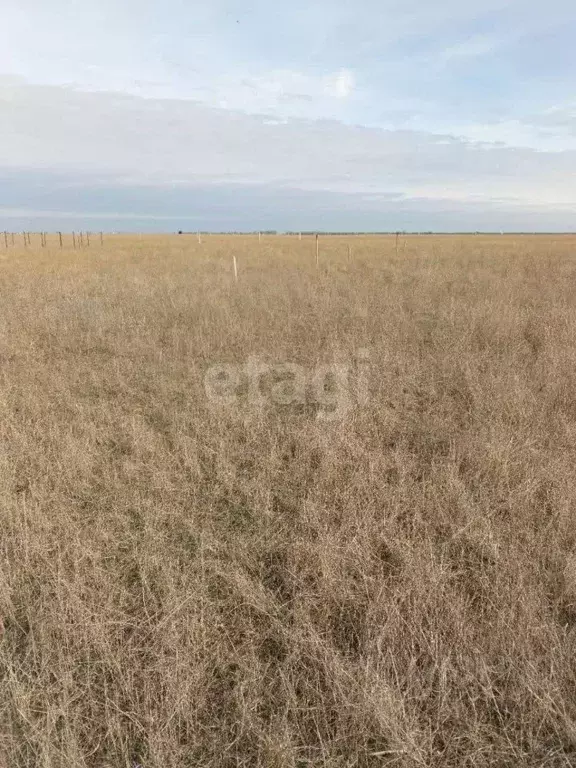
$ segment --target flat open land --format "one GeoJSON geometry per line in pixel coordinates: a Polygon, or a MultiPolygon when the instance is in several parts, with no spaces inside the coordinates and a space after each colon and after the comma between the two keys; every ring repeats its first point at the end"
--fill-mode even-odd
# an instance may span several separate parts
{"type": "Polygon", "coordinates": [[[204,236],[161,237],[93,237],[90,248],[59,247],[58,238],[6,247],[0,235],[0,767],[5,768],[333,768],[491,767],[558,768],[576,763],[576,237],[560,236],[344,237],[321,237],[317,264],[314,237],[204,236]]]}

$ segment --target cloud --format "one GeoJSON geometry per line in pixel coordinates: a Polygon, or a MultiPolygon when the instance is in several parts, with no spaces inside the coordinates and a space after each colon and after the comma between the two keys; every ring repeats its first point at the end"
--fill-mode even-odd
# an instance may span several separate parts
{"type": "Polygon", "coordinates": [[[401,194],[378,195],[312,191],[266,184],[260,184],[190,183],[168,188],[151,184],[134,186],[78,174],[59,174],[28,172],[26,176],[28,206],[6,206],[6,199],[19,200],[18,190],[22,185],[22,176],[16,172],[11,180],[5,173],[1,179],[5,197],[0,199],[0,220],[8,231],[48,229],[55,231],[87,230],[142,231],[210,230],[215,231],[251,231],[262,229],[345,231],[382,231],[415,230],[431,231],[522,230],[543,231],[566,229],[567,212],[557,208],[516,206],[513,202],[466,201],[450,199],[407,198],[401,194]]]}
{"type": "Polygon", "coordinates": [[[536,115],[530,115],[525,121],[534,126],[540,126],[546,129],[561,129],[562,134],[576,137],[576,102],[566,104],[553,106],[536,115]]]}
{"type": "Polygon", "coordinates": [[[349,70],[343,69],[336,76],[332,85],[334,94],[337,98],[344,99],[348,98],[353,92],[355,84],[355,79],[353,73],[349,70]]]}
{"type": "Polygon", "coordinates": [[[317,119],[329,115],[333,117],[338,116],[340,111],[340,102],[348,98],[354,90],[355,80],[353,73],[346,69],[325,74],[310,74],[300,71],[286,69],[267,71],[258,75],[240,72],[211,79],[207,87],[188,90],[189,95],[199,102],[207,105],[252,113],[273,115],[277,117],[302,117],[317,119]]]}
{"type": "Polygon", "coordinates": [[[493,53],[502,44],[502,40],[494,36],[486,35],[475,35],[450,46],[441,52],[437,58],[438,62],[444,65],[456,63],[463,59],[483,57],[493,53]]]}
{"type": "Polygon", "coordinates": [[[554,116],[538,115],[524,117],[517,119],[500,120],[489,123],[471,123],[458,125],[457,120],[443,126],[443,130],[450,130],[458,135],[465,136],[469,141],[497,146],[521,149],[530,149],[545,153],[576,151],[576,118],[571,122],[568,114],[554,116]]]}
{"type": "MultiPolygon", "coordinates": [[[[458,216],[492,216],[497,211],[558,211],[563,218],[574,203],[576,135],[572,89],[575,73],[572,42],[576,27],[576,10],[570,0],[549,0],[545,6],[524,0],[437,0],[361,0],[353,6],[340,0],[294,0],[287,5],[229,0],[193,5],[182,0],[81,0],[5,0],[0,35],[0,172],[15,173],[35,186],[44,171],[51,173],[48,197],[65,212],[65,184],[76,188],[89,178],[93,188],[83,210],[88,213],[102,195],[109,195],[107,213],[113,215],[112,199],[126,214],[161,215],[161,199],[175,189],[183,200],[189,189],[218,190],[219,199],[244,208],[221,190],[253,199],[248,190],[264,189],[286,202],[281,190],[308,195],[318,213],[323,199],[341,213],[339,199],[351,210],[354,195],[376,219],[372,204],[390,210],[392,198],[417,207],[424,217],[438,205],[458,223],[458,216]],[[127,203],[143,188],[159,192],[145,212],[127,203]],[[62,173],[67,182],[54,181],[62,173]]],[[[5,209],[51,212],[53,206],[33,203],[33,190],[22,190],[22,206],[6,200],[5,209]]]]}
{"type": "MultiPolygon", "coordinates": [[[[219,222],[257,221],[250,204],[265,210],[268,200],[277,199],[288,207],[275,209],[275,228],[293,219],[290,199],[310,227],[314,213],[320,222],[324,210],[332,210],[330,221],[374,221],[374,228],[390,213],[406,219],[406,210],[420,211],[429,229],[431,212],[453,217],[451,228],[459,229],[459,222],[476,216],[483,221],[507,211],[517,218],[523,212],[540,211],[542,216],[563,216],[567,227],[576,209],[576,151],[546,152],[471,142],[445,134],[348,126],[336,121],[279,120],[177,100],[148,99],[104,93],[86,93],[64,88],[3,84],[0,91],[0,206],[6,211],[73,212],[81,200],[80,214],[110,218],[115,212],[147,220],[184,216],[188,202],[201,195],[215,204],[219,222]]],[[[201,219],[212,220],[205,204],[201,219]]]]}

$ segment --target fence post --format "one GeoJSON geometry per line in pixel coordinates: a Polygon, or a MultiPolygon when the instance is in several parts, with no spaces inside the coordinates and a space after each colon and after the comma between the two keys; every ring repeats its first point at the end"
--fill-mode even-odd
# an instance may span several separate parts
{"type": "Polygon", "coordinates": [[[60,232],[58,232],[59,238],[60,247],[61,249],[63,248],[63,244],[62,233],[60,232]]]}
{"type": "Polygon", "coordinates": [[[90,247],[90,232],[88,232],[86,233],[87,239],[87,246],[90,247]]]}
{"type": "Polygon", "coordinates": [[[101,230],[100,235],[100,243],[102,247],[103,245],[103,233],[101,230]]]}
{"type": "Polygon", "coordinates": [[[73,247],[75,251],[76,248],[76,236],[74,230],[72,233],[73,243],[73,247]]]}
{"type": "Polygon", "coordinates": [[[319,236],[317,233],[315,237],[316,243],[316,266],[318,269],[319,265],[319,236]]]}

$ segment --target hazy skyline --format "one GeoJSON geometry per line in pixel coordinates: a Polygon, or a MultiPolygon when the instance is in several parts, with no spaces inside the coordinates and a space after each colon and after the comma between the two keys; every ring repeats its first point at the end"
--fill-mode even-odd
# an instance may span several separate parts
{"type": "Polygon", "coordinates": [[[0,228],[154,230],[200,229],[451,230],[573,230],[576,211],[576,58],[573,53],[576,7],[564,0],[553,0],[545,5],[517,0],[426,3],[422,0],[347,3],[322,2],[286,4],[217,2],[195,8],[177,0],[114,3],[109,0],[38,2],[5,0],[0,38],[0,228]]]}

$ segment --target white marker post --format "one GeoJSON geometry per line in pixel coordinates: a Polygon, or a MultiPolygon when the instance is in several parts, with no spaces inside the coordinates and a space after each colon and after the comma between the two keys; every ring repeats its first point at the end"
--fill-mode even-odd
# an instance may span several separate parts
{"type": "Polygon", "coordinates": [[[238,271],[237,260],[235,255],[233,255],[233,265],[234,271],[235,281],[238,282],[238,271]]]}

